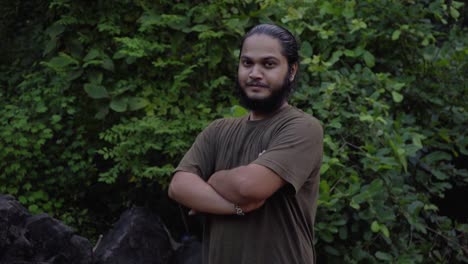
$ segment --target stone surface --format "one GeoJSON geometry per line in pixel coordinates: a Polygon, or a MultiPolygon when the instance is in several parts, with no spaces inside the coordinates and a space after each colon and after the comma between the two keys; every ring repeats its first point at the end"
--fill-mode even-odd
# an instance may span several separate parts
{"type": "Polygon", "coordinates": [[[73,230],[59,221],[45,214],[41,214],[33,216],[17,201],[12,196],[0,195],[0,263],[35,264],[41,263],[48,264],[74,263],[79,264],[88,264],[93,262],[92,245],[88,240],[82,237],[75,235],[73,230]]]}
{"type": "Polygon", "coordinates": [[[178,248],[174,254],[172,259],[171,264],[202,264],[202,249],[201,242],[197,241],[195,237],[189,237],[189,236],[182,239],[182,245],[178,248]]]}
{"type": "Polygon", "coordinates": [[[124,212],[111,230],[96,244],[94,253],[91,243],[86,238],[76,235],[73,230],[58,220],[51,217],[46,214],[32,215],[12,196],[0,194],[0,264],[118,264],[122,263],[143,264],[201,264],[201,244],[193,237],[185,237],[181,244],[175,243],[171,238],[165,226],[157,215],[147,208],[139,207],[133,207],[124,212]]]}
{"type": "Polygon", "coordinates": [[[110,231],[105,235],[97,246],[95,251],[95,255],[99,264],[139,263],[151,264],[168,264],[173,253],[170,239],[167,231],[164,225],[158,216],[145,208],[139,207],[133,207],[123,213],[118,221],[110,231]]]}

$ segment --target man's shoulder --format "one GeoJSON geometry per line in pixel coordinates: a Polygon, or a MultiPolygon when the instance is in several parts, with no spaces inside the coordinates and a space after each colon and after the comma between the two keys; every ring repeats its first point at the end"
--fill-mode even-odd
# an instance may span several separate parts
{"type": "Polygon", "coordinates": [[[302,110],[292,106],[291,107],[287,114],[287,119],[290,123],[303,127],[307,127],[315,129],[323,130],[321,123],[316,117],[311,114],[307,113],[302,110]]]}
{"type": "Polygon", "coordinates": [[[245,120],[245,116],[240,116],[242,117],[227,117],[215,119],[215,120],[211,122],[210,127],[211,125],[219,127],[220,126],[224,126],[233,124],[237,124],[242,122],[245,120]]]}
{"type": "Polygon", "coordinates": [[[233,127],[237,126],[242,123],[245,118],[246,117],[225,117],[227,118],[222,118],[216,119],[209,124],[206,129],[210,130],[214,130],[219,132],[220,130],[225,129],[233,128],[233,127]]]}

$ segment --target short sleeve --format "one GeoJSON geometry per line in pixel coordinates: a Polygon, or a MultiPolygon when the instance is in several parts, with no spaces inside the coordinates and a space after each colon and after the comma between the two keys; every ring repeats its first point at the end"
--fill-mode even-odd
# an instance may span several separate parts
{"type": "Polygon", "coordinates": [[[173,173],[174,174],[178,171],[190,172],[198,175],[205,180],[214,172],[215,158],[215,147],[216,149],[215,141],[216,137],[215,136],[217,121],[214,121],[197,136],[195,141],[191,147],[181,160],[179,164],[176,168],[173,173]]]}
{"type": "Polygon", "coordinates": [[[256,159],[253,163],[264,166],[270,169],[287,182],[292,185],[297,193],[307,180],[314,175],[318,175],[322,160],[323,150],[323,129],[316,118],[297,118],[289,122],[280,129],[272,138],[268,147],[264,153],[256,159]]]}

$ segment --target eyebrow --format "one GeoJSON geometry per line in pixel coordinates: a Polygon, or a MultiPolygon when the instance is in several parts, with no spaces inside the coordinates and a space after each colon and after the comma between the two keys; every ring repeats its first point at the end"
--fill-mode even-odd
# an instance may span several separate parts
{"type": "MultiPolygon", "coordinates": [[[[261,57],[260,60],[266,61],[264,60],[270,60],[279,61],[279,59],[273,56],[269,56],[265,57],[261,57]]],[[[241,58],[239,59],[244,59],[253,60],[252,58],[248,56],[243,55],[239,57],[241,58]]]]}

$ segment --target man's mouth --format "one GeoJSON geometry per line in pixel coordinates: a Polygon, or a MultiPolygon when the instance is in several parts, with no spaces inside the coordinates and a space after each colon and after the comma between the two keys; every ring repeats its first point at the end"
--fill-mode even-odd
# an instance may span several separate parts
{"type": "Polygon", "coordinates": [[[270,87],[266,84],[260,83],[246,83],[246,86],[256,88],[268,88],[270,87]]]}

